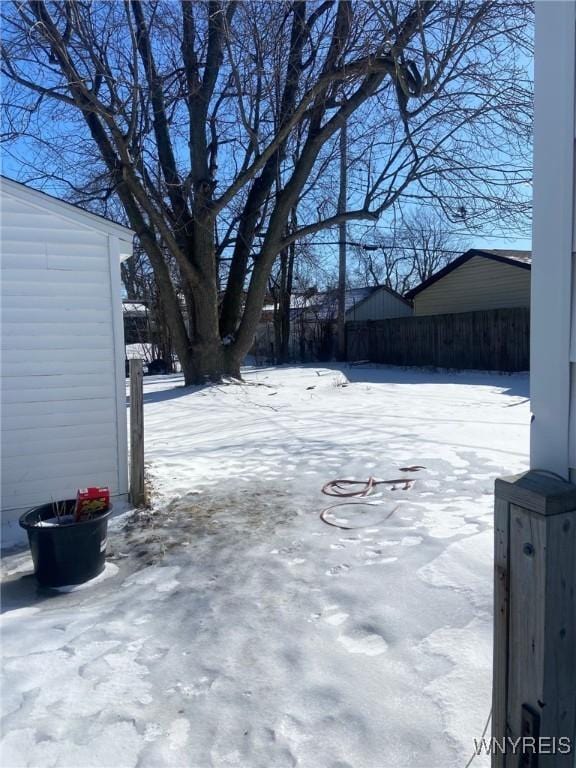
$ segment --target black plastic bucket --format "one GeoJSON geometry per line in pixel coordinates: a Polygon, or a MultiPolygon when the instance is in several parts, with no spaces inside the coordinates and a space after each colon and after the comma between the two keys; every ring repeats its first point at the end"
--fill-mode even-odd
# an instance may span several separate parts
{"type": "Polygon", "coordinates": [[[106,553],[108,519],[112,511],[111,507],[93,519],[76,523],[40,526],[37,522],[52,520],[55,516],[55,507],[57,503],[61,514],[72,514],[77,500],[73,499],[61,502],[51,503],[36,507],[23,514],[19,520],[20,526],[27,531],[36,577],[41,585],[51,587],[82,584],[98,575],[104,570],[106,553]]]}

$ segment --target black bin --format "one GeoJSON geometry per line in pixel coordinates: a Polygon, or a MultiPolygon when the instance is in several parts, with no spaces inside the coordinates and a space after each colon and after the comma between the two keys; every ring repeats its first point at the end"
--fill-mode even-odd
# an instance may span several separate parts
{"type": "Polygon", "coordinates": [[[81,584],[97,576],[104,570],[106,553],[108,519],[112,512],[112,507],[90,520],[50,526],[38,526],[37,522],[50,520],[55,517],[55,505],[66,515],[73,515],[76,499],[36,506],[20,516],[19,525],[27,531],[36,577],[41,585],[51,587],[81,584]]]}

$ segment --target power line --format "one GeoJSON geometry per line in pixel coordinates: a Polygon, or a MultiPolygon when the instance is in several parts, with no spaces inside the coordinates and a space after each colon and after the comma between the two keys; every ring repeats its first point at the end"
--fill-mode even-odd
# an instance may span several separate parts
{"type": "MultiPolygon", "coordinates": [[[[510,240],[514,241],[523,240],[531,241],[530,237],[523,235],[514,235],[492,234],[484,233],[480,232],[476,233],[469,230],[446,230],[444,234],[449,235],[462,235],[468,237],[479,237],[503,240],[510,240]]],[[[401,227],[394,228],[376,225],[372,225],[368,229],[384,232],[389,232],[397,234],[401,227]]],[[[355,226],[359,225],[355,222],[353,222],[355,226]]]]}
{"type": "MultiPolygon", "coordinates": [[[[386,252],[395,250],[406,251],[416,251],[440,253],[463,255],[466,251],[461,249],[457,250],[453,249],[437,248],[431,248],[427,249],[422,247],[412,246],[392,245],[388,246],[386,245],[364,244],[354,241],[346,241],[347,245],[357,246],[367,251],[382,251],[386,252]]],[[[319,246],[330,245],[339,245],[341,241],[326,241],[314,244],[319,246]]],[[[485,249],[488,251],[500,249],[485,249]]],[[[477,250],[484,250],[479,248],[477,250]]]]}

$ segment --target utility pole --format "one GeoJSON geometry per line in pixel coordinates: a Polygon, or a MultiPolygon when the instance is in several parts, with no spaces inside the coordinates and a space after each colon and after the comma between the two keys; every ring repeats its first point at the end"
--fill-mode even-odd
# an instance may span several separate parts
{"type": "MultiPolygon", "coordinates": [[[[338,345],[337,354],[338,360],[343,361],[346,355],[345,313],[346,285],[347,239],[347,229],[346,222],[339,223],[339,264],[338,297],[337,326],[338,345]]],[[[345,213],[347,205],[347,126],[346,121],[341,128],[340,137],[340,180],[337,213],[341,214],[345,213]]]]}

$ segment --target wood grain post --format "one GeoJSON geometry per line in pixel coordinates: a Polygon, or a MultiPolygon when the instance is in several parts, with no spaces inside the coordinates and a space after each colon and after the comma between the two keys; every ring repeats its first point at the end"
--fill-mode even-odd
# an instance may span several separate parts
{"type": "Polygon", "coordinates": [[[130,385],[130,499],[132,504],[137,507],[143,506],[146,502],[144,475],[144,425],[143,402],[143,365],[141,359],[131,359],[129,363],[130,385]]]}
{"type": "Polygon", "coordinates": [[[492,754],[492,768],[574,768],[574,752],[561,751],[568,742],[576,749],[576,555],[576,486],[546,474],[531,471],[521,475],[497,480],[495,487],[495,561],[493,693],[492,735],[505,749],[492,754]],[[533,751],[526,740],[514,751],[510,742],[522,737],[535,738],[537,747],[533,751]]]}

